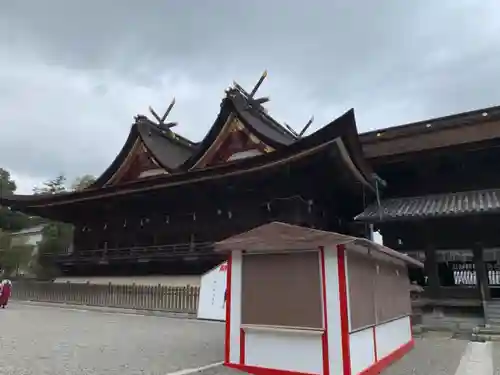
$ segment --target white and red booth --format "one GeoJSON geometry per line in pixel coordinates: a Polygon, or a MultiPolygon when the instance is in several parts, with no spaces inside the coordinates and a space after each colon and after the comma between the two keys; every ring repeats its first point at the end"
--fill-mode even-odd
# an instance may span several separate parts
{"type": "Polygon", "coordinates": [[[226,366],[257,375],[284,374],[363,375],[376,374],[411,350],[414,344],[411,327],[411,306],[407,266],[423,267],[422,263],[386,247],[364,239],[276,222],[273,222],[217,243],[216,250],[229,253],[227,269],[227,283],[225,361],[226,366]]]}

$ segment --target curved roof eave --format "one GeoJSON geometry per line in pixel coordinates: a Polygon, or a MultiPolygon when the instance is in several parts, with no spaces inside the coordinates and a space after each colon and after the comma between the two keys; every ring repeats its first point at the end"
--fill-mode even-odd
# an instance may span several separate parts
{"type": "Polygon", "coordinates": [[[126,141],[119,153],[112,162],[101,175],[97,178],[95,182],[86,188],[85,190],[104,187],[113,176],[117,172],[120,167],[125,161],[127,157],[130,153],[139,137],[139,136],[135,122],[132,126],[126,141]]]}
{"type": "Polygon", "coordinates": [[[100,188],[104,186],[109,182],[126,160],[128,156],[132,151],[136,141],[141,140],[150,154],[160,166],[168,172],[171,172],[183,163],[192,154],[192,148],[190,141],[179,136],[179,140],[171,139],[166,135],[162,134],[159,128],[140,116],[132,126],[126,141],[119,153],[113,161],[103,173],[97,178],[95,182],[86,189],[96,188],[100,188]]]}
{"type": "MultiPolygon", "coordinates": [[[[142,140],[145,146],[158,163],[163,168],[168,172],[172,172],[186,160],[192,153],[194,143],[179,136],[180,140],[173,140],[162,134],[159,136],[159,129],[154,125],[138,120],[132,125],[128,136],[121,150],[112,162],[100,176],[91,185],[84,189],[84,191],[91,191],[105,187],[106,185],[116,173],[133,150],[134,146],[138,140],[142,140]],[[165,150],[174,147],[181,151],[180,155],[177,155],[177,159],[168,160],[171,153],[162,152],[162,146],[166,146],[165,150]],[[169,142],[165,145],[158,145],[158,139],[164,142],[169,142]],[[152,137],[148,136],[151,131],[152,137]],[[152,138],[154,133],[154,141],[152,138]]],[[[0,197],[0,204],[7,206],[15,206],[20,203],[24,202],[33,201],[44,202],[49,197],[49,201],[52,196],[18,195],[13,195],[6,197],[0,197]]]]}
{"type": "Polygon", "coordinates": [[[191,155],[183,164],[178,167],[178,171],[188,171],[194,167],[204,156],[212,145],[216,140],[233,113],[233,111],[228,98],[224,98],[221,104],[221,109],[217,117],[212,126],[201,142],[199,142],[197,146],[193,151],[191,155]]]}
{"type": "Polygon", "coordinates": [[[55,195],[18,195],[0,196],[0,205],[3,206],[8,207],[14,210],[26,211],[26,209],[32,207],[36,204],[42,204],[47,203],[53,200],[54,196],[62,197],[70,193],[59,193],[55,195]]]}
{"type": "MultiPolygon", "coordinates": [[[[352,173],[362,184],[364,179],[374,189],[374,181],[371,169],[364,161],[362,155],[355,154],[356,145],[350,135],[355,127],[354,111],[352,109],[347,112],[324,127],[288,146],[271,153],[200,169],[188,171],[175,171],[169,175],[152,177],[125,183],[118,186],[106,186],[102,188],[89,188],[81,192],[75,192],[60,194],[56,196],[13,196],[9,199],[4,197],[3,201],[14,207],[50,204],[54,203],[61,204],[70,197],[76,201],[85,200],[84,196],[88,194],[92,195],[101,191],[103,196],[113,195],[122,190],[121,194],[137,192],[146,189],[155,189],[189,183],[193,181],[204,180],[251,172],[255,170],[270,167],[314,153],[326,148],[330,145],[339,144],[338,139],[342,140],[341,144],[345,146],[347,156],[343,157],[344,161],[352,161],[351,170],[355,168],[360,174],[352,173]],[[366,167],[361,169],[359,165],[366,167]],[[361,174],[363,179],[358,178],[361,174]]],[[[1,198],[0,203],[4,204],[1,198]]]]}
{"type": "Polygon", "coordinates": [[[362,172],[365,178],[369,181],[373,182],[375,179],[375,173],[374,171],[364,156],[364,153],[361,141],[357,129],[354,111],[354,109],[351,109],[345,114],[351,116],[351,125],[347,127],[346,138],[345,145],[348,151],[351,156],[352,161],[358,170],[362,172]]]}
{"type": "MultiPolygon", "coordinates": [[[[355,118],[354,109],[350,109],[341,116],[331,122],[327,125],[321,128],[297,142],[296,144],[307,142],[319,142],[341,137],[343,146],[346,148],[347,154],[354,167],[358,170],[366,181],[373,186],[375,185],[374,178],[374,172],[364,157],[361,144],[358,136],[355,118]]],[[[293,147],[296,145],[294,144],[288,147],[293,147]]]]}

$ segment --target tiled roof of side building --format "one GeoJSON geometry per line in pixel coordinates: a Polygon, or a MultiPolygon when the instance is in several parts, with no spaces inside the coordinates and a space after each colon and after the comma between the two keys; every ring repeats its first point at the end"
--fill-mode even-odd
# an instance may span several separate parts
{"type": "Polygon", "coordinates": [[[496,213],[500,212],[500,189],[492,189],[488,190],[480,190],[413,197],[393,198],[380,201],[380,207],[376,201],[368,206],[363,213],[359,214],[355,219],[359,221],[374,222],[414,220],[432,218],[460,216],[471,215],[481,213],[496,213]]]}

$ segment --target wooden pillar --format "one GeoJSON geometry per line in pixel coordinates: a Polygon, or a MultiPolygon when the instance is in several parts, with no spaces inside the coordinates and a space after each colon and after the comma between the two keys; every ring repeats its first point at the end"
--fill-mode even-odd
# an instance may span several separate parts
{"type": "Polygon", "coordinates": [[[439,278],[437,262],[436,257],[436,250],[433,244],[429,242],[425,249],[425,254],[426,256],[424,264],[424,268],[427,278],[427,294],[429,298],[434,299],[438,299],[440,296],[440,282],[439,278]]]}
{"type": "Polygon", "coordinates": [[[484,260],[483,251],[483,245],[479,242],[475,242],[473,249],[473,257],[474,265],[476,273],[477,284],[481,297],[483,301],[492,299],[491,298],[489,287],[488,276],[484,260]]]}
{"type": "Polygon", "coordinates": [[[482,301],[490,300],[491,298],[489,286],[488,275],[485,262],[484,261],[484,249],[483,242],[485,227],[484,223],[479,215],[473,215],[467,222],[470,229],[470,233],[472,234],[473,246],[472,245],[474,266],[475,268],[478,292],[482,301]]]}
{"type": "Polygon", "coordinates": [[[424,268],[427,278],[427,296],[432,299],[440,299],[440,284],[437,261],[435,243],[434,245],[431,229],[429,226],[424,224],[420,228],[423,232],[423,237],[425,241],[425,257],[424,268]]]}

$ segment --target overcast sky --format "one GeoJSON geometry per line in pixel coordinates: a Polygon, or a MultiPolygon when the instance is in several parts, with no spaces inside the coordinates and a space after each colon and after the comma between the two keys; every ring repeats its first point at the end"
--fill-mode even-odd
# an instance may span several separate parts
{"type": "Polygon", "coordinates": [[[180,122],[176,131],[194,140],[200,140],[214,121],[225,89],[235,80],[246,87],[251,87],[265,68],[270,73],[260,92],[272,98],[267,107],[276,119],[299,128],[315,115],[314,131],[352,106],[355,110],[359,130],[364,131],[500,104],[500,2],[496,0],[391,0],[385,1],[327,0],[323,1],[271,0],[236,1],[232,0],[197,1],[61,0],[2,1],[0,12],[0,166],[10,170],[19,185],[18,193],[30,193],[33,185],[64,172],[70,179],[86,173],[100,175],[118,153],[126,138],[135,114],[146,114],[149,105],[162,112],[174,95],[178,101],[169,119],[180,122]]]}

